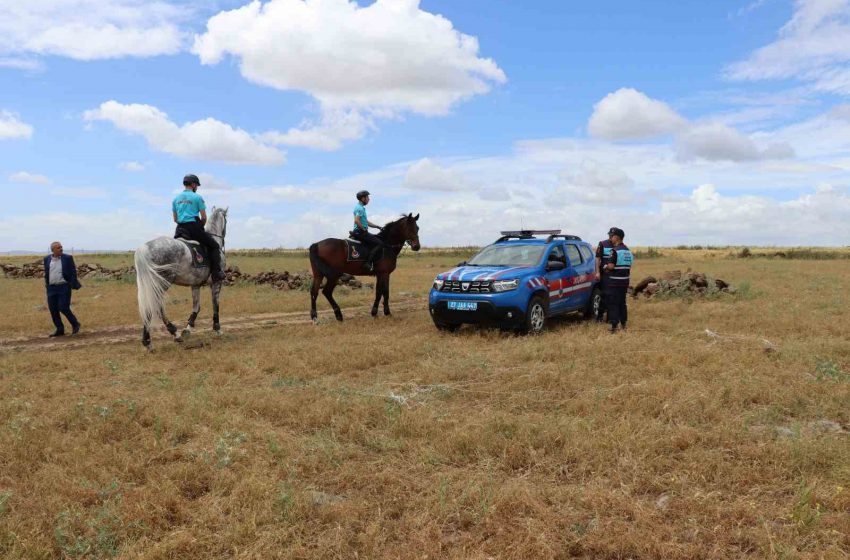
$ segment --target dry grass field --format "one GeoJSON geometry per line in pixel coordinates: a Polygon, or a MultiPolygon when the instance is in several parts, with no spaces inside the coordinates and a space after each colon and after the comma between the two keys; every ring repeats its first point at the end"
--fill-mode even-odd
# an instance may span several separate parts
{"type": "MultiPolygon", "coordinates": [[[[228,321],[260,313],[309,311],[308,293],[237,285],[223,290],[223,337],[208,335],[209,295],[205,290],[198,344],[181,346],[158,338],[155,352],[146,354],[137,340],[70,347],[70,336],[54,347],[8,348],[9,339],[47,335],[52,330],[40,281],[0,279],[0,337],[8,346],[0,353],[0,557],[5,559],[98,558],[546,559],[551,558],[847,558],[850,553],[850,338],[847,322],[850,260],[802,252],[794,258],[732,258],[730,250],[663,250],[637,262],[633,277],[690,267],[738,285],[738,294],[707,300],[630,300],[630,331],[613,337],[601,326],[576,319],[556,320],[542,336],[522,337],[468,327],[455,334],[438,333],[428,318],[426,296],[434,275],[464,258],[447,251],[405,255],[392,279],[392,302],[413,301],[390,318],[349,314],[345,323],[266,322],[262,328],[228,331],[228,321]]],[[[134,284],[120,281],[87,281],[73,302],[87,337],[96,342],[98,329],[137,324],[134,284]]],[[[228,259],[245,271],[307,269],[304,253],[240,253],[228,259]]],[[[190,311],[190,291],[176,288],[169,295],[169,316],[181,325],[190,311]]],[[[77,261],[114,266],[130,264],[130,255],[78,256],[77,261]]],[[[339,298],[345,308],[372,303],[371,292],[350,291],[339,298]]]]}

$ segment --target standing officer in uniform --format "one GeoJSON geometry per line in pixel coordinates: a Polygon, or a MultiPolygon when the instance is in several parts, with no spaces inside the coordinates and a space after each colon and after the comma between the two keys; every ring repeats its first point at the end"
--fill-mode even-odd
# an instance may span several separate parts
{"type": "Polygon", "coordinates": [[[177,224],[174,237],[197,241],[206,248],[211,265],[211,275],[213,280],[218,281],[225,279],[225,275],[221,268],[221,250],[218,243],[204,228],[207,219],[205,202],[202,197],[195,192],[200,185],[199,177],[190,173],[183,178],[184,191],[176,196],[172,204],[173,221],[177,224]]]}
{"type": "Polygon", "coordinates": [[[384,246],[383,242],[377,235],[371,234],[368,230],[369,227],[376,228],[382,231],[381,227],[368,221],[367,214],[365,206],[369,204],[370,200],[370,192],[363,190],[355,194],[358,202],[354,209],[354,229],[351,233],[352,237],[362,242],[370,250],[363,268],[371,273],[374,267],[374,259],[384,246]]]}
{"type": "Polygon", "coordinates": [[[605,297],[607,274],[604,268],[602,268],[602,263],[604,259],[610,256],[612,246],[611,238],[614,233],[616,228],[610,228],[608,234],[608,239],[599,242],[596,251],[596,274],[599,279],[603,296],[599,306],[596,321],[600,323],[604,322],[605,314],[607,310],[607,306],[605,297]]]}
{"type": "Polygon", "coordinates": [[[621,228],[611,228],[611,242],[612,246],[610,255],[603,260],[607,278],[605,297],[608,309],[608,319],[611,326],[611,334],[617,333],[618,324],[625,331],[628,318],[627,311],[626,297],[630,279],[630,271],[633,261],[633,255],[623,241],[625,234],[621,228]]]}

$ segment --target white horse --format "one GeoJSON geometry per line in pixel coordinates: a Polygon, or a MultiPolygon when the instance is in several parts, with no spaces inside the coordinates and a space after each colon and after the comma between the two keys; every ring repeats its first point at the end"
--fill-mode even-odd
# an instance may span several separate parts
{"type": "MultiPolygon", "coordinates": [[[[210,266],[198,268],[194,265],[192,252],[184,241],[163,236],[147,242],[136,250],[134,257],[137,281],[139,310],[143,325],[142,343],[146,348],[151,349],[150,325],[156,315],[161,319],[176,342],[182,341],[182,336],[191,332],[200,309],[200,287],[210,279],[210,266]],[[164,294],[172,284],[192,287],[193,309],[183,333],[178,333],[178,328],[167,319],[164,309],[164,294]]],[[[222,271],[225,267],[225,242],[227,209],[213,208],[205,229],[220,245],[222,271]]],[[[222,281],[211,281],[213,309],[213,330],[220,335],[219,308],[219,297],[222,281]]]]}

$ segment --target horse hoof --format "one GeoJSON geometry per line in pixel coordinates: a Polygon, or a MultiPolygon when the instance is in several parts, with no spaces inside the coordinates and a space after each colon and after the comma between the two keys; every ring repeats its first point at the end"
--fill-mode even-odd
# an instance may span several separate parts
{"type": "Polygon", "coordinates": [[[391,314],[390,310],[384,310],[384,315],[387,316],[391,316],[391,314]]]}
{"type": "Polygon", "coordinates": [[[222,336],[222,331],[219,329],[215,329],[214,332],[215,336],[219,337],[222,336]]]}
{"type": "Polygon", "coordinates": [[[337,321],[342,322],[343,320],[344,319],[342,314],[340,312],[339,314],[335,314],[335,317],[337,321]]]}
{"type": "Polygon", "coordinates": [[[190,336],[192,332],[190,328],[185,328],[181,333],[181,337],[186,337],[190,336]]]}
{"type": "Polygon", "coordinates": [[[373,308],[370,313],[372,317],[377,317],[378,313],[378,312],[377,308],[373,308]]]}

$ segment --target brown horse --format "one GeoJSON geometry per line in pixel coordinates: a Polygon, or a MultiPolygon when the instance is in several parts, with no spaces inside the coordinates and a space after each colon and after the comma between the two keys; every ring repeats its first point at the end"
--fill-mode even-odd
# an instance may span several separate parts
{"type": "Polygon", "coordinates": [[[375,301],[371,313],[373,317],[377,316],[379,302],[383,296],[384,315],[390,315],[389,300],[389,276],[396,269],[398,255],[405,243],[409,243],[413,251],[418,251],[420,246],[418,234],[419,228],[417,223],[419,215],[408,214],[393,222],[387,224],[378,235],[384,244],[383,255],[375,262],[373,271],[366,271],[364,267],[365,261],[347,261],[347,240],[329,238],[310,245],[309,252],[313,276],[311,291],[311,320],[317,321],[316,302],[323,278],[327,280],[322,292],[330,303],[337,320],[343,321],[342,311],[332,296],[339,277],[344,273],[355,275],[376,275],[375,301]]]}

